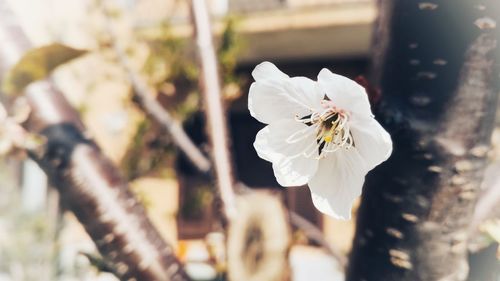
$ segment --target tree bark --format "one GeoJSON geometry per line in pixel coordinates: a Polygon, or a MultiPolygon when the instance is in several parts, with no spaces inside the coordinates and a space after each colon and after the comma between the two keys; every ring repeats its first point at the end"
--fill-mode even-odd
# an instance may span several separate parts
{"type": "MultiPolygon", "coordinates": [[[[30,132],[40,133],[48,139],[40,151],[30,151],[30,155],[47,174],[51,183],[60,193],[63,205],[75,214],[95,243],[104,258],[113,265],[113,272],[122,280],[173,280],[189,280],[175,256],[172,247],[165,242],[149,220],[143,207],[129,189],[127,183],[113,165],[101,152],[95,143],[85,135],[85,129],[76,112],[68,103],[62,94],[56,90],[48,80],[33,83],[26,88],[25,95],[31,108],[31,114],[25,126],[30,132]]],[[[18,22],[5,2],[0,2],[0,76],[4,76],[6,71],[31,47],[18,22]]]]}
{"type": "Polygon", "coordinates": [[[497,1],[389,1],[379,1],[381,14],[376,29],[373,82],[381,88],[382,100],[375,113],[378,118],[391,133],[394,144],[394,152],[390,159],[376,169],[368,176],[358,216],[357,228],[346,280],[407,280],[444,281],[465,280],[468,274],[467,253],[467,230],[474,208],[485,165],[497,105],[498,89],[498,55],[497,42],[499,34],[496,28],[500,13],[497,1]]]}

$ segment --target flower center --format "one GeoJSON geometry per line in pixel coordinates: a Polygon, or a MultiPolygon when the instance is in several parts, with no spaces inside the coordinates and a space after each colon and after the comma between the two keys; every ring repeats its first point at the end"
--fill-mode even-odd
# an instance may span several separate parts
{"type": "Polygon", "coordinates": [[[328,100],[324,100],[322,104],[325,110],[321,112],[313,112],[312,114],[302,117],[297,116],[296,120],[309,126],[308,127],[294,134],[287,139],[287,142],[292,143],[297,142],[305,138],[311,130],[315,130],[316,142],[308,146],[301,153],[307,157],[311,157],[317,151],[320,158],[324,158],[330,153],[332,153],[342,148],[349,149],[355,145],[348,123],[350,117],[348,113],[334,106],[332,102],[328,100]]]}

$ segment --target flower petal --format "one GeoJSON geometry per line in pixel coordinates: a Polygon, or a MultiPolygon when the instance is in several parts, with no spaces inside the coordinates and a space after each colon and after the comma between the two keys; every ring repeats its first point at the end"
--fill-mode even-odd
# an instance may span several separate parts
{"type": "Polygon", "coordinates": [[[317,172],[309,183],[313,204],[319,211],[338,219],[343,219],[347,220],[351,218],[351,210],[353,202],[361,193],[365,175],[367,171],[362,158],[358,152],[354,149],[345,150],[341,149],[320,160],[317,172]]]}
{"type": "Polygon", "coordinates": [[[248,107],[251,115],[259,121],[268,124],[274,121],[286,118],[292,119],[297,116],[302,117],[311,114],[312,111],[321,109],[321,101],[324,96],[318,84],[314,81],[304,77],[296,77],[283,80],[276,80],[272,79],[264,80],[259,80],[250,86],[248,101],[248,107]]]}
{"type": "Polygon", "coordinates": [[[273,169],[278,183],[283,186],[298,186],[306,184],[316,171],[318,166],[317,153],[310,157],[306,157],[302,154],[306,149],[310,149],[316,144],[314,129],[294,120],[282,119],[267,126],[258,132],[254,145],[258,155],[262,158],[273,163],[273,169]],[[290,141],[293,136],[294,142],[290,141]]]}
{"type": "Polygon", "coordinates": [[[277,181],[280,185],[285,187],[300,186],[305,185],[309,181],[316,171],[318,166],[318,160],[312,157],[304,157],[302,154],[301,156],[295,157],[283,158],[278,161],[273,162],[273,170],[277,181]]]}
{"type": "Polygon", "coordinates": [[[281,80],[289,78],[290,77],[278,69],[275,65],[269,62],[265,61],[256,66],[252,72],[252,76],[256,81],[272,79],[275,80],[281,80]]]}
{"type": "Polygon", "coordinates": [[[325,95],[317,82],[305,77],[293,77],[289,79],[289,83],[284,84],[285,89],[290,96],[299,103],[307,107],[311,111],[321,111],[324,109],[321,104],[321,101],[324,100],[325,95]]]}
{"type": "Polygon", "coordinates": [[[350,123],[350,128],[356,148],[365,162],[368,169],[370,170],[388,159],[392,152],[392,142],[391,137],[387,131],[373,118],[368,118],[370,119],[356,120],[350,123]]]}
{"type": "Polygon", "coordinates": [[[330,70],[323,68],[318,75],[318,83],[329,98],[331,100],[340,108],[351,112],[355,118],[370,117],[372,116],[370,105],[365,89],[360,85],[354,81],[346,77],[332,73],[330,70]]]}

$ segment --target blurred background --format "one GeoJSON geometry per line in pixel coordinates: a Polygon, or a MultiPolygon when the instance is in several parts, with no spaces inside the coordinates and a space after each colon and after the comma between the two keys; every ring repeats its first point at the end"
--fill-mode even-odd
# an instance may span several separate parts
{"type": "MultiPolygon", "coordinates": [[[[214,249],[225,239],[217,212],[214,208],[214,182],[201,173],[180,153],[168,135],[137,106],[128,74],[118,60],[112,45],[118,42],[129,59],[130,67],[145,81],[159,103],[179,122],[201,151],[207,154],[209,149],[199,83],[196,48],[189,6],[185,0],[122,0],[108,1],[86,0],[1,0],[9,5],[34,47],[58,42],[73,48],[92,51],[56,69],[52,75],[53,81],[80,115],[89,134],[130,183],[132,191],[147,210],[147,214],[164,239],[173,245],[177,257],[186,264],[186,271],[195,280],[223,280],[225,265],[214,261],[214,249]]],[[[222,79],[222,94],[226,108],[234,175],[245,186],[258,190],[271,190],[281,198],[288,209],[300,215],[322,232],[327,242],[335,251],[335,256],[314,245],[302,231],[294,229],[291,237],[290,260],[292,280],[344,281],[343,267],[351,247],[356,219],[349,221],[339,221],[322,215],[312,206],[309,190],[305,188],[281,189],[276,181],[270,163],[259,158],[253,147],[254,136],[264,125],[252,118],[247,110],[247,98],[252,69],[262,61],[269,60],[290,76],[307,76],[313,79],[323,67],[352,78],[368,74],[373,25],[377,16],[376,2],[371,0],[212,0],[207,2],[212,21],[215,46],[222,79]]],[[[1,161],[0,179],[0,281],[57,280],[119,280],[104,269],[94,243],[72,213],[67,211],[56,190],[51,188],[46,175],[35,162],[26,158],[8,157],[1,161]]],[[[489,224],[487,241],[499,229],[497,222],[489,224]]]]}
{"type": "MultiPolygon", "coordinates": [[[[133,103],[126,74],[112,55],[101,2],[89,0],[74,1],[54,0],[41,1],[14,0],[8,1],[35,47],[56,41],[78,49],[98,50],[56,70],[53,77],[72,105],[77,108],[89,131],[103,151],[121,170],[130,181],[134,191],[147,208],[148,214],[164,237],[174,245],[185,261],[208,262],[209,256],[204,242],[207,234],[217,230],[212,210],[212,182],[198,175],[184,158],[177,157],[173,146],[133,103]]],[[[208,1],[223,75],[223,92],[227,107],[235,172],[243,183],[253,188],[275,188],[282,193],[288,206],[322,229],[344,254],[348,252],[353,233],[353,221],[342,222],[323,216],[313,208],[307,188],[281,190],[275,180],[270,163],[258,158],[252,146],[256,133],[264,126],[247,114],[247,97],[253,66],[265,60],[273,61],[287,74],[314,77],[324,66],[351,77],[363,74],[367,67],[372,24],[376,16],[375,1],[359,0],[217,0],[208,1]]],[[[5,163],[2,172],[0,231],[0,280],[115,280],[112,274],[100,273],[82,253],[95,253],[93,243],[73,215],[60,206],[57,192],[48,187],[46,176],[30,159],[15,166],[5,163]]],[[[108,2],[118,39],[125,48],[134,66],[158,92],[157,98],[185,128],[202,150],[207,146],[200,106],[192,25],[187,0],[118,0],[108,2]]],[[[322,260],[333,274],[341,275],[334,259],[314,249],[303,248],[301,255],[311,255],[308,266],[313,266],[303,278],[308,278],[322,260]]],[[[202,267],[198,271],[207,275],[198,280],[209,280],[214,269],[202,267]]],[[[342,280],[333,276],[323,280],[342,280]]]]}

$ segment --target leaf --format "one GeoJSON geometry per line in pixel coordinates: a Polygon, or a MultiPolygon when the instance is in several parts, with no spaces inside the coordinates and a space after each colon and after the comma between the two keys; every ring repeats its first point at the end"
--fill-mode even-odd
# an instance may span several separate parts
{"type": "Polygon", "coordinates": [[[107,272],[115,274],[116,273],[116,269],[112,262],[104,258],[98,254],[91,253],[85,252],[78,252],[83,255],[89,260],[90,264],[96,268],[99,272],[107,272]]]}
{"type": "Polygon", "coordinates": [[[52,44],[33,49],[27,52],[6,74],[2,82],[1,89],[4,94],[15,94],[20,93],[29,83],[46,78],[56,67],[78,57],[88,52],[84,50],[75,49],[68,46],[57,43],[52,44]]]}

